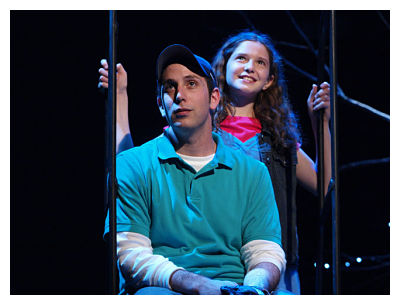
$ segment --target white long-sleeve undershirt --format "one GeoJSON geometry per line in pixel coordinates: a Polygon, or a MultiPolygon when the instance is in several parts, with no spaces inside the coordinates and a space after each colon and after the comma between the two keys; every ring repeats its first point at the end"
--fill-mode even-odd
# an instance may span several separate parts
{"type": "Polygon", "coordinates": [[[141,234],[130,232],[121,232],[117,234],[117,253],[119,266],[121,271],[125,278],[132,278],[134,282],[140,284],[139,286],[157,286],[171,289],[169,282],[170,277],[174,271],[182,268],[178,267],[166,258],[160,255],[154,255],[150,239],[141,234]]]}
{"type": "MultiPolygon", "coordinates": [[[[157,286],[171,289],[169,282],[171,275],[177,270],[182,268],[177,266],[166,258],[160,255],[154,255],[150,239],[143,235],[138,233],[128,232],[119,232],[117,235],[117,252],[120,269],[125,278],[133,279],[135,283],[141,286],[157,286]]],[[[286,262],[284,252],[280,246],[274,242],[263,240],[253,240],[242,247],[241,251],[241,256],[247,271],[256,265],[261,262],[269,262],[277,266],[282,273],[284,270],[286,262]]]]}
{"type": "Polygon", "coordinates": [[[284,272],[286,265],[285,253],[284,252],[280,245],[274,242],[265,240],[253,240],[244,245],[241,249],[241,257],[244,262],[247,271],[251,269],[259,263],[264,262],[268,262],[272,263],[277,266],[282,274],[284,272]]]}

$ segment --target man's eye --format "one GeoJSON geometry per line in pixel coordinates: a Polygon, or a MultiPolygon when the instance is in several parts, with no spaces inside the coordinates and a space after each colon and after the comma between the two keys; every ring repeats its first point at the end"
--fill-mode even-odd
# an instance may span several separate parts
{"type": "Polygon", "coordinates": [[[174,83],[170,82],[166,82],[163,86],[164,87],[164,91],[168,93],[174,92],[175,91],[175,87],[176,87],[174,83]]]}
{"type": "Polygon", "coordinates": [[[195,81],[189,81],[188,84],[189,87],[195,87],[197,85],[195,81]]]}
{"type": "Polygon", "coordinates": [[[164,91],[168,93],[169,93],[173,92],[175,88],[173,87],[175,86],[169,85],[168,85],[164,87],[164,91]]]}

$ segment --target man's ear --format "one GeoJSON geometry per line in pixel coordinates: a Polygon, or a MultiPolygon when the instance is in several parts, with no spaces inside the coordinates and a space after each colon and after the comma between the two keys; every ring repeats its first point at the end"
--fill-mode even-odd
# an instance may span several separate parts
{"type": "Polygon", "coordinates": [[[220,92],[219,88],[215,87],[212,92],[211,94],[210,101],[210,108],[211,110],[215,110],[217,107],[220,101],[220,92]]]}
{"type": "Polygon", "coordinates": [[[264,91],[268,89],[272,84],[274,80],[274,75],[271,75],[268,80],[265,84],[262,89],[264,91]]]}
{"type": "Polygon", "coordinates": [[[163,117],[164,117],[165,119],[166,115],[165,109],[160,97],[157,97],[157,102],[159,109],[160,112],[162,116],[163,117]]]}

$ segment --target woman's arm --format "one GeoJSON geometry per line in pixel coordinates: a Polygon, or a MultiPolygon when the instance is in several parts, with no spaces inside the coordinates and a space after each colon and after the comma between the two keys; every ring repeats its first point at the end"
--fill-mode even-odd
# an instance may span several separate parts
{"type": "MultiPolygon", "coordinates": [[[[324,191],[325,195],[327,192],[331,177],[331,138],[329,126],[330,114],[330,85],[325,82],[320,85],[320,89],[318,92],[318,87],[314,84],[307,102],[309,115],[311,120],[315,141],[317,144],[317,120],[318,110],[324,109],[323,123],[324,127],[324,191]]],[[[315,163],[301,148],[297,153],[298,161],[296,168],[296,176],[300,183],[307,189],[316,194],[317,190],[317,180],[318,148],[316,143],[316,159],[315,163]]]]}
{"type": "MultiPolygon", "coordinates": [[[[116,95],[117,101],[116,144],[116,153],[126,150],[133,147],[133,144],[129,125],[128,108],[127,80],[127,73],[121,64],[117,64],[117,91],[116,95]]],[[[100,75],[98,87],[108,88],[108,65],[107,60],[103,59],[101,61],[102,66],[99,70],[100,75]]]]}

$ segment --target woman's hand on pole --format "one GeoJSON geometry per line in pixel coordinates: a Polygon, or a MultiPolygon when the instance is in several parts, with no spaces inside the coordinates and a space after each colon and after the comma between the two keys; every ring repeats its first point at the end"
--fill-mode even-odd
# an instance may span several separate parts
{"type": "MultiPolygon", "coordinates": [[[[122,65],[123,64],[118,63],[116,66],[117,82],[116,80],[117,88],[117,94],[125,93],[127,89],[127,73],[122,65]]],[[[102,59],[101,61],[101,65],[102,67],[98,71],[100,75],[99,80],[98,87],[108,88],[108,63],[106,59],[102,59]]]]}
{"type": "MultiPolygon", "coordinates": [[[[130,148],[134,146],[133,145],[129,123],[128,103],[127,86],[127,73],[123,67],[119,62],[116,66],[116,73],[117,77],[116,82],[117,87],[116,94],[117,92],[116,101],[117,105],[116,122],[116,151],[118,155],[118,153],[130,148]]],[[[101,67],[98,71],[100,75],[99,79],[98,88],[108,88],[108,64],[106,59],[101,59],[101,67]]]]}
{"type": "Polygon", "coordinates": [[[328,123],[330,119],[330,86],[328,82],[323,82],[320,86],[319,91],[317,85],[313,84],[310,94],[307,101],[308,111],[311,121],[313,129],[315,129],[317,121],[317,113],[320,109],[324,109],[324,121],[328,123]]]}

